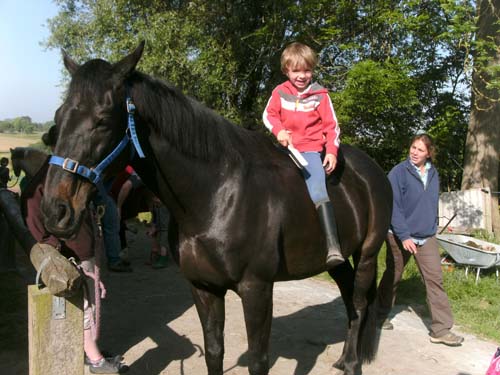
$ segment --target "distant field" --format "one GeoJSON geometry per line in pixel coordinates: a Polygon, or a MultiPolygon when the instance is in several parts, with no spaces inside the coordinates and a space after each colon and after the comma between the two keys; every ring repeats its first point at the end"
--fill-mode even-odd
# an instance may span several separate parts
{"type": "Polygon", "coordinates": [[[0,133],[0,153],[2,154],[9,153],[10,148],[19,147],[25,147],[31,145],[40,141],[41,137],[41,133],[29,134],[8,134],[0,133]]]}

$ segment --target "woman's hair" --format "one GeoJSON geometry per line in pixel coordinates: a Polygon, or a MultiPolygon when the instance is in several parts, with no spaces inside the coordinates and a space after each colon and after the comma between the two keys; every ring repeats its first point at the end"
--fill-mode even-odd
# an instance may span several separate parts
{"type": "Polygon", "coordinates": [[[9,159],[6,157],[2,157],[0,160],[0,164],[3,165],[7,165],[9,163],[9,159]]]}
{"type": "Polygon", "coordinates": [[[413,145],[414,142],[419,140],[423,142],[427,149],[431,161],[434,160],[436,152],[436,148],[433,140],[428,134],[424,133],[422,134],[415,135],[411,140],[410,144],[410,148],[412,144],[413,145]]]}
{"type": "Polygon", "coordinates": [[[288,45],[284,50],[281,56],[281,68],[282,72],[286,74],[288,68],[302,67],[306,67],[312,70],[316,67],[318,60],[316,53],[308,46],[301,43],[295,42],[288,45]]]}

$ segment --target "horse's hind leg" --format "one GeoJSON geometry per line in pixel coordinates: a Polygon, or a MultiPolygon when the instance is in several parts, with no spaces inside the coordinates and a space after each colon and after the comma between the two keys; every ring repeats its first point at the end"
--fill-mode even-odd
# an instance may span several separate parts
{"type": "Polygon", "coordinates": [[[273,283],[260,281],[242,281],[238,287],[238,293],[242,300],[243,308],[248,340],[249,362],[249,373],[252,375],[267,375],[269,370],[268,353],[269,341],[272,318],[272,309],[273,303],[272,299],[273,283]]]}
{"type": "Polygon", "coordinates": [[[352,296],[352,306],[353,310],[349,316],[350,326],[344,348],[343,355],[343,367],[345,375],[360,375],[362,372],[362,360],[371,361],[375,355],[377,338],[376,335],[376,312],[374,306],[376,291],[376,271],[377,253],[366,256],[362,254],[356,268],[354,278],[354,286],[352,296]]]}
{"type": "Polygon", "coordinates": [[[226,291],[216,292],[212,292],[192,286],[191,290],[202,326],[204,337],[205,359],[209,375],[223,375],[224,340],[223,335],[224,331],[225,315],[225,305],[224,296],[226,291]]]}
{"type": "Polygon", "coordinates": [[[348,326],[345,343],[340,358],[335,362],[333,366],[338,369],[343,370],[346,356],[346,352],[348,352],[348,344],[352,341],[350,338],[352,332],[351,327],[351,323],[355,318],[355,312],[353,302],[354,271],[349,261],[344,263],[328,271],[330,275],[335,281],[340,289],[341,295],[345,305],[348,318],[348,326]]]}

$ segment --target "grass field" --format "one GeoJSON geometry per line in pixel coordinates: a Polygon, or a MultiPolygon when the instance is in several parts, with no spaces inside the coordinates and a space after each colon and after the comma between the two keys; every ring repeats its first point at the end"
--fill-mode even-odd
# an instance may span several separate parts
{"type": "Polygon", "coordinates": [[[26,134],[12,134],[0,133],[0,153],[4,154],[9,153],[9,149],[16,147],[24,147],[40,142],[41,137],[42,133],[26,134]]]}

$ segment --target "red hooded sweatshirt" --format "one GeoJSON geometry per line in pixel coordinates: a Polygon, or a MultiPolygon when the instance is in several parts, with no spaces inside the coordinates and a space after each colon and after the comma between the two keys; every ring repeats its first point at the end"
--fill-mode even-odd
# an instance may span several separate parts
{"type": "Polygon", "coordinates": [[[289,80],[274,88],[263,114],[263,120],[266,127],[276,136],[283,129],[290,131],[293,145],[300,152],[313,151],[322,152],[325,147],[327,153],[337,155],[339,144],[340,131],[332,103],[326,89],[316,83],[311,84],[304,92],[299,93],[289,80]]]}

